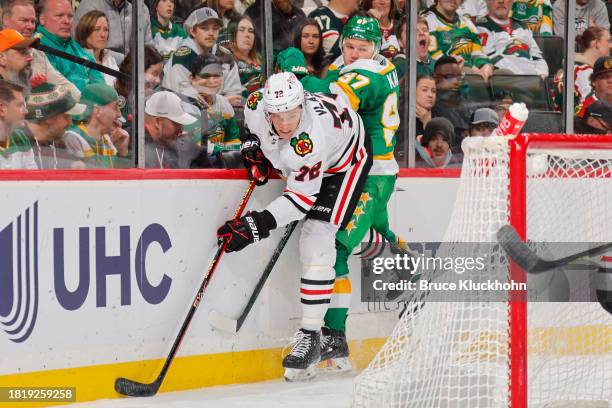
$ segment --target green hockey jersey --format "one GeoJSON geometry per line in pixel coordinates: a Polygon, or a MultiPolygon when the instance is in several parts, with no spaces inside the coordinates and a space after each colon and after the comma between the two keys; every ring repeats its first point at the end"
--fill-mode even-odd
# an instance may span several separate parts
{"type": "Polygon", "coordinates": [[[333,93],[342,94],[346,96],[352,108],[358,112],[363,121],[365,130],[372,143],[374,160],[370,175],[396,175],[399,169],[393,153],[396,141],[396,132],[400,123],[400,119],[398,107],[399,95],[399,82],[395,66],[384,57],[378,55],[373,59],[367,60],[363,59],[341,69],[340,74],[337,81],[331,84],[330,89],[333,93]]]}
{"type": "Polygon", "coordinates": [[[478,68],[490,62],[484,52],[478,36],[478,31],[472,22],[468,19],[457,14],[452,21],[448,20],[440,14],[432,7],[425,12],[423,16],[427,20],[430,32],[431,41],[429,50],[432,58],[435,60],[439,59],[442,55],[461,56],[465,61],[465,66],[470,67],[474,66],[478,68]]]}
{"type": "Polygon", "coordinates": [[[534,34],[543,35],[553,35],[552,8],[550,0],[515,0],[511,12],[511,17],[527,25],[534,34]]]}

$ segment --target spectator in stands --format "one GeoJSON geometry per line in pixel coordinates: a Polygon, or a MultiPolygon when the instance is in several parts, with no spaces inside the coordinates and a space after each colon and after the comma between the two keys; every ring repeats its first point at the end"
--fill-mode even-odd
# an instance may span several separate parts
{"type": "Polygon", "coordinates": [[[583,117],[589,105],[599,100],[612,104],[612,56],[605,56],[599,58],[594,65],[593,72],[591,75],[591,83],[593,90],[590,95],[586,97],[581,105],[578,105],[576,109],[578,117],[583,117]]]}
{"type": "Polygon", "coordinates": [[[611,36],[609,31],[597,26],[587,28],[581,35],[576,36],[576,41],[584,52],[575,54],[574,79],[576,104],[582,103],[587,96],[592,92],[590,77],[593,72],[593,67],[595,63],[599,58],[609,56],[612,48],[611,36]]]}
{"type": "MultiPolygon", "coordinates": [[[[295,29],[301,21],[306,19],[306,16],[302,10],[294,6],[290,0],[272,0],[272,26],[273,48],[274,54],[290,46],[293,40],[293,33],[295,29]]],[[[264,20],[261,14],[261,2],[265,0],[256,0],[244,13],[246,16],[250,17],[256,27],[263,27],[264,20]]]]}
{"type": "Polygon", "coordinates": [[[87,107],[76,102],[67,88],[60,86],[55,86],[49,83],[45,83],[33,88],[27,99],[27,106],[28,112],[26,117],[27,121],[24,126],[19,128],[18,132],[32,140],[32,146],[35,159],[38,168],[43,169],[72,168],[83,168],[83,163],[67,151],[64,147],[62,140],[65,131],[72,124],[73,116],[82,115],[87,107]]]}
{"type": "MultiPolygon", "coordinates": [[[[75,34],[76,26],[82,17],[89,12],[93,10],[97,10],[102,12],[106,15],[109,25],[109,29],[108,48],[114,51],[125,55],[131,46],[132,36],[132,5],[130,1],[124,0],[82,0],[79,4],[74,15],[75,23],[73,26],[73,35],[75,34]]],[[[140,17],[142,25],[144,26],[144,42],[149,45],[152,41],[149,11],[147,7],[143,7],[140,17]]]]}
{"type": "Polygon", "coordinates": [[[548,75],[548,66],[539,47],[535,41],[531,31],[524,23],[509,17],[513,0],[486,0],[488,11],[487,16],[477,19],[476,24],[484,51],[494,65],[497,70],[502,69],[518,75],[538,75],[545,79],[548,75]]]}
{"type": "Polygon", "coordinates": [[[396,13],[396,7],[395,0],[364,0],[361,7],[365,12],[379,21],[382,34],[382,42],[380,50],[380,53],[387,58],[391,59],[399,52],[400,46],[397,38],[394,33],[394,26],[398,23],[395,19],[396,13]]]}
{"type": "Polygon", "coordinates": [[[442,56],[437,61],[435,65],[433,77],[436,83],[436,103],[432,111],[432,116],[435,117],[441,116],[446,118],[452,123],[455,128],[455,138],[452,139],[459,145],[466,133],[469,127],[469,120],[473,111],[475,110],[474,103],[468,101],[463,90],[465,74],[462,70],[460,64],[455,58],[448,56],[442,56]]]}
{"type": "Polygon", "coordinates": [[[37,167],[33,157],[32,148],[28,137],[14,131],[17,127],[22,126],[27,111],[25,107],[25,102],[23,93],[24,89],[20,86],[12,82],[0,80],[0,169],[36,169],[37,167]]]}
{"type": "MultiPolygon", "coordinates": [[[[429,35],[429,30],[427,22],[423,17],[419,16],[417,20],[416,53],[417,69],[417,76],[422,75],[433,75],[435,62],[430,56],[429,49],[431,39],[429,35]]],[[[406,53],[407,31],[407,18],[404,16],[398,21],[396,35],[399,40],[400,48],[400,53],[395,56],[392,61],[396,68],[398,73],[398,77],[401,78],[405,75],[406,61],[405,63],[406,53]]]]}
{"type": "MultiPolygon", "coordinates": [[[[606,6],[601,0],[576,0],[575,29],[576,35],[581,34],[588,28],[592,26],[598,26],[608,30],[610,29],[610,23],[606,6]]],[[[553,6],[554,34],[560,36],[565,37],[565,22],[566,18],[565,1],[556,1],[553,6]]]]}
{"type": "Polygon", "coordinates": [[[526,24],[533,34],[537,35],[546,36],[553,34],[552,5],[550,0],[515,0],[512,6],[512,18],[526,24]]]}
{"type": "Polygon", "coordinates": [[[246,99],[250,93],[262,87],[265,82],[262,65],[262,58],[257,49],[256,33],[252,21],[247,16],[243,16],[231,21],[228,26],[228,30],[230,34],[230,41],[227,47],[232,53],[237,64],[241,83],[244,89],[242,95],[246,99]]]}
{"type": "Polygon", "coordinates": [[[425,127],[432,118],[432,110],[436,102],[436,84],[434,79],[428,75],[422,75],[417,77],[416,86],[416,135],[422,135],[425,127]]]}
{"type": "Polygon", "coordinates": [[[458,14],[457,9],[460,3],[456,0],[435,0],[434,4],[425,12],[424,16],[428,23],[433,45],[432,58],[437,60],[444,55],[459,56],[463,58],[466,71],[480,75],[484,81],[488,81],[493,72],[493,66],[483,50],[476,27],[469,19],[458,14]]]}
{"type": "Polygon", "coordinates": [[[311,12],[308,17],[317,21],[321,29],[324,53],[328,60],[333,61],[340,56],[341,53],[339,41],[340,35],[344,26],[348,20],[359,8],[359,0],[330,0],[327,6],[320,7],[311,12]]]}
{"type": "MultiPolygon", "coordinates": [[[[94,10],[85,14],[78,22],[75,32],[75,40],[87,51],[91,52],[95,58],[96,62],[111,69],[118,70],[118,65],[114,55],[107,50],[109,31],[108,21],[104,13],[94,10]]],[[[107,74],[103,74],[105,82],[109,85],[113,87],[116,78],[107,74]]]]}
{"type": "MultiPolygon", "coordinates": [[[[163,63],[164,63],[163,56],[151,45],[144,45],[144,61],[145,83],[145,97],[150,96],[153,92],[161,83],[162,79],[163,63]]],[[[132,81],[118,77],[115,83],[115,88],[119,94],[127,100],[132,99],[131,91],[132,81]]],[[[126,74],[131,75],[132,65],[132,53],[130,50],[119,67],[119,71],[126,74]]]]}
{"type": "Polygon", "coordinates": [[[295,29],[293,46],[296,48],[301,50],[304,55],[308,70],[308,75],[313,75],[321,78],[325,72],[326,64],[325,65],[324,51],[322,45],[322,37],[319,25],[313,20],[305,20],[296,31],[295,29]]]}
{"type": "Polygon", "coordinates": [[[222,155],[227,153],[240,151],[240,130],[236,122],[234,110],[226,98],[218,94],[223,82],[223,70],[221,60],[215,56],[209,53],[200,55],[194,59],[191,68],[191,82],[193,87],[198,93],[194,95],[195,103],[201,110],[202,128],[200,143],[202,147],[206,149],[209,163],[214,167],[224,167],[222,155]]]}
{"type": "MultiPolygon", "coordinates": [[[[487,14],[487,9],[485,0],[463,0],[458,2],[461,3],[457,9],[457,13],[462,16],[468,19],[473,20],[483,16],[487,14]]],[[[433,0],[426,0],[427,7],[431,7],[435,1],[433,0]]]]}
{"type": "MultiPolygon", "coordinates": [[[[40,9],[40,24],[36,31],[41,37],[41,44],[51,47],[80,58],[95,62],[95,58],[88,52],[83,49],[72,37],[70,32],[73,20],[73,15],[70,2],[67,0],[43,0],[39,3],[40,9]]],[[[77,87],[81,92],[89,83],[95,83],[104,82],[104,78],[99,71],[84,66],[57,56],[48,54],[47,57],[54,68],[77,87]]]]}
{"type": "Polygon", "coordinates": [[[93,84],[87,86],[83,91],[80,102],[86,106],[86,111],[77,118],[77,122],[67,130],[63,138],[68,151],[85,161],[88,167],[95,168],[129,167],[129,149],[129,134],[122,129],[120,121],[121,115],[119,104],[119,96],[114,88],[106,84],[93,84]]]}
{"type": "MultiPolygon", "coordinates": [[[[11,0],[4,8],[4,13],[2,19],[4,29],[13,29],[17,31],[26,38],[31,38],[36,27],[36,15],[33,4],[31,0],[11,0]]],[[[55,85],[59,85],[67,87],[76,101],[80,98],[80,91],[51,65],[46,55],[42,51],[35,49],[31,49],[32,60],[31,65],[32,75],[35,76],[45,75],[46,81],[55,85]]]]}
{"type": "Polygon", "coordinates": [[[232,57],[219,47],[216,43],[222,23],[215,11],[207,7],[203,7],[192,12],[185,22],[184,26],[189,37],[183,41],[178,49],[167,63],[164,69],[164,77],[163,84],[165,88],[187,95],[198,94],[191,88],[190,73],[192,61],[199,55],[209,52],[223,59],[224,81],[221,92],[230,102],[234,106],[242,105],[242,92],[243,88],[240,79],[237,65],[233,61],[232,57]]]}
{"type": "Polygon", "coordinates": [[[226,46],[230,39],[230,34],[228,30],[228,26],[231,20],[234,19],[239,18],[241,15],[235,11],[234,4],[234,0],[205,0],[206,6],[214,10],[218,15],[222,22],[222,26],[220,32],[217,43],[222,46],[226,46]]]}
{"type": "Polygon", "coordinates": [[[197,119],[185,112],[182,106],[180,98],[171,92],[165,91],[160,91],[152,95],[147,101],[145,105],[145,167],[150,168],[179,168],[179,160],[178,153],[176,149],[176,140],[183,131],[183,126],[192,125],[197,119]]]}
{"type": "Polygon", "coordinates": [[[174,52],[179,48],[180,44],[187,36],[182,25],[172,21],[174,13],[174,9],[175,5],[174,0],[156,0],[151,3],[151,21],[150,21],[153,46],[163,55],[166,62],[174,52]]]}
{"type": "Polygon", "coordinates": [[[32,75],[31,64],[32,59],[31,52],[31,46],[39,40],[36,38],[25,39],[18,31],[11,29],[4,29],[0,31],[0,78],[18,84],[27,90],[30,86],[30,79],[32,75]]]}
{"type": "Polygon", "coordinates": [[[459,163],[453,157],[450,147],[453,136],[453,126],[446,118],[434,118],[426,125],[422,136],[416,146],[416,151],[418,155],[418,159],[416,163],[416,167],[428,167],[437,168],[458,167],[459,163]]]}
{"type": "Polygon", "coordinates": [[[576,133],[593,134],[612,134],[612,105],[604,101],[595,101],[586,108],[585,113],[582,117],[575,117],[574,130],[576,133]]]}
{"type": "Polygon", "coordinates": [[[493,130],[497,128],[499,121],[499,117],[497,113],[493,110],[489,108],[480,108],[475,110],[471,118],[470,122],[470,126],[468,132],[468,136],[490,136],[493,130]]]}

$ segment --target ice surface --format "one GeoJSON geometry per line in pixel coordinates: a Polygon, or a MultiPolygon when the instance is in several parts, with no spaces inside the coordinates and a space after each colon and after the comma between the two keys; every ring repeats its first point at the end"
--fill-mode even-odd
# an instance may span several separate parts
{"type": "Polygon", "coordinates": [[[354,376],[345,374],[323,374],[308,382],[288,383],[283,380],[279,380],[248,384],[229,386],[212,387],[188,391],[163,393],[147,398],[128,398],[99,400],[94,402],[73,404],[65,406],[72,408],[147,408],[151,407],[180,408],[308,408],[346,408],[350,406],[354,376]]]}

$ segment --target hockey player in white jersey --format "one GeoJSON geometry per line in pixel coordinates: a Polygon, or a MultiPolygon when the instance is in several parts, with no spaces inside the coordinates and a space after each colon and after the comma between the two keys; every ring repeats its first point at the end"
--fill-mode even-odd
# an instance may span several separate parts
{"type": "Polygon", "coordinates": [[[278,73],[269,78],[264,89],[249,95],[245,109],[246,131],[242,138],[242,155],[250,178],[263,185],[275,169],[288,181],[282,195],[274,200],[262,211],[251,211],[239,219],[227,221],[218,231],[218,236],[227,241],[227,252],[238,251],[249,245],[269,236],[271,230],[304,218],[299,245],[300,257],[302,265],[300,290],[302,307],[301,327],[292,341],[293,348],[283,360],[286,380],[291,381],[309,378],[315,375],[315,366],[320,360],[320,331],[326,311],[329,305],[334,284],[335,242],[336,231],[345,227],[353,213],[372,163],[369,141],[365,134],[361,118],[336,95],[304,93],[302,85],[293,73],[278,73]]]}

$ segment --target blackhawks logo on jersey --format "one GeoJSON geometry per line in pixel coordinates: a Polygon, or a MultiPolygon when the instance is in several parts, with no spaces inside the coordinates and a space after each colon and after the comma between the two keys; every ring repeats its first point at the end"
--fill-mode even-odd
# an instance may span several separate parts
{"type": "Polygon", "coordinates": [[[297,137],[292,138],[290,144],[294,149],[295,153],[302,157],[312,152],[313,150],[313,142],[309,137],[307,133],[303,132],[297,137]]]}
{"type": "Polygon", "coordinates": [[[262,100],[263,96],[261,92],[260,91],[256,91],[256,92],[251,93],[247,99],[247,107],[252,110],[256,110],[257,108],[258,103],[262,100]]]}

